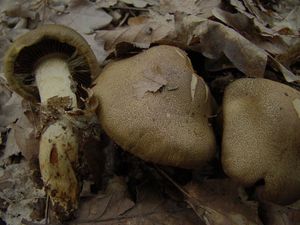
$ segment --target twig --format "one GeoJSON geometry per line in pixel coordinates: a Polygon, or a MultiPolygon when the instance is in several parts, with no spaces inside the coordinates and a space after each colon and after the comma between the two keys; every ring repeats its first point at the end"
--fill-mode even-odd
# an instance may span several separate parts
{"type": "Polygon", "coordinates": [[[45,224],[48,224],[49,220],[48,222],[49,218],[49,200],[50,198],[48,194],[47,197],[46,201],[45,216],[45,224]]]}
{"type": "Polygon", "coordinates": [[[129,17],[129,13],[127,12],[121,22],[119,23],[117,27],[121,27],[125,22],[128,18],[129,17]]]}
{"type": "Polygon", "coordinates": [[[192,196],[172,179],[170,176],[158,167],[155,165],[153,166],[166,178],[178,189],[188,198],[186,201],[192,208],[193,210],[197,215],[201,219],[203,219],[203,216],[207,210],[206,207],[202,206],[203,205],[198,204],[197,207],[195,205],[191,200],[195,200],[198,203],[199,203],[199,201],[199,200],[192,196]],[[201,210],[201,214],[200,212],[201,210]]]}
{"type": "Polygon", "coordinates": [[[188,192],[187,192],[179,185],[166,173],[158,167],[155,165],[154,164],[155,169],[160,173],[166,178],[178,189],[185,195],[190,198],[192,198],[188,192]]]}
{"type": "Polygon", "coordinates": [[[128,7],[123,7],[113,6],[115,7],[111,7],[111,9],[116,9],[131,10],[140,11],[144,11],[148,12],[150,10],[142,8],[128,7]]]}

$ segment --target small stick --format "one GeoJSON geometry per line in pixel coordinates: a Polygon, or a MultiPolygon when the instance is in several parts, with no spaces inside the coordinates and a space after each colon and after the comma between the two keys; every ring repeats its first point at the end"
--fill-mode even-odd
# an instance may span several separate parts
{"type": "Polygon", "coordinates": [[[178,189],[185,195],[186,195],[186,196],[191,198],[190,194],[187,192],[179,185],[166,173],[161,169],[155,165],[154,166],[156,170],[157,170],[166,178],[178,189]]]}
{"type": "Polygon", "coordinates": [[[49,195],[47,195],[46,203],[45,214],[45,224],[48,224],[49,222],[49,203],[50,205],[49,201],[50,197],[49,199],[49,195]]]}
{"type": "Polygon", "coordinates": [[[116,7],[111,7],[111,9],[118,9],[131,10],[140,11],[144,11],[148,12],[150,10],[142,8],[128,7],[122,7],[114,6],[116,7]]]}

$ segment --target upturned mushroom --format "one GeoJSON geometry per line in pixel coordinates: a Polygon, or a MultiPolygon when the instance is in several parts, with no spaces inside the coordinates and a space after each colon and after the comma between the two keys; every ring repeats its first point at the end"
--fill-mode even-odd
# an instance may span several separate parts
{"type": "Polygon", "coordinates": [[[227,87],[224,94],[223,109],[223,121],[222,162],[225,173],[230,177],[246,186],[257,185],[263,185],[258,187],[258,195],[263,199],[283,204],[288,204],[300,198],[300,140],[299,136],[300,124],[300,92],[286,85],[273,81],[265,79],[254,79],[246,78],[235,81],[227,87]]]}
{"type": "Polygon", "coordinates": [[[208,119],[214,114],[214,101],[207,85],[201,77],[195,74],[190,61],[185,52],[178,48],[169,46],[156,46],[132,57],[114,62],[106,66],[96,81],[93,91],[95,96],[99,99],[100,105],[97,113],[102,127],[113,140],[125,150],[139,157],[143,160],[165,165],[184,168],[198,168],[202,166],[214,157],[216,145],[213,129],[208,119]]]}
{"type": "Polygon", "coordinates": [[[42,111],[43,127],[41,134],[39,150],[39,159],[41,175],[47,192],[56,210],[61,213],[63,217],[68,217],[77,207],[80,189],[78,180],[76,176],[78,164],[78,148],[79,144],[78,135],[78,128],[71,122],[69,114],[79,109],[84,109],[84,99],[88,96],[84,89],[90,86],[92,80],[99,72],[96,58],[88,44],[78,33],[71,29],[61,25],[45,25],[27,33],[16,40],[7,51],[4,61],[4,65],[5,75],[11,88],[26,99],[36,103],[40,103],[42,111]]]}

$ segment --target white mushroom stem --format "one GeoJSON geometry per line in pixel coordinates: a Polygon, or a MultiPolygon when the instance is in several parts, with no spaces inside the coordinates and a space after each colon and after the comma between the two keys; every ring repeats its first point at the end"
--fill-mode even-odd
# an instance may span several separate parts
{"type": "MultiPolygon", "coordinates": [[[[54,123],[48,126],[41,136],[40,144],[39,159],[41,174],[47,192],[51,199],[53,204],[61,209],[67,215],[77,208],[77,199],[79,191],[79,187],[74,168],[78,161],[78,141],[77,134],[75,133],[71,123],[63,116],[54,123]]],[[[41,62],[36,69],[36,81],[42,104],[47,105],[50,98],[55,97],[69,97],[72,101],[72,108],[77,108],[77,103],[76,96],[71,87],[72,83],[70,71],[67,62],[61,58],[57,57],[53,57],[51,58],[46,58],[41,62]]]]}
{"type": "Polygon", "coordinates": [[[49,58],[44,60],[40,63],[36,69],[36,81],[40,96],[41,100],[41,103],[46,104],[48,99],[55,96],[60,97],[70,97],[72,100],[72,106],[75,107],[77,106],[77,102],[75,93],[71,89],[72,84],[70,71],[67,62],[63,59],[59,57],[49,58]]]}

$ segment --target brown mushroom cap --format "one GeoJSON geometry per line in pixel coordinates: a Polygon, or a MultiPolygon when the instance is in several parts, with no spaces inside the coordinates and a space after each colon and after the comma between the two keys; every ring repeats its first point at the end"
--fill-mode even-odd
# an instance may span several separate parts
{"type": "Polygon", "coordinates": [[[199,168],[206,162],[214,157],[216,144],[213,130],[207,119],[213,114],[213,99],[208,88],[202,78],[195,74],[186,53],[178,48],[169,46],[157,46],[130,58],[109,64],[100,75],[93,90],[100,103],[98,114],[101,123],[104,129],[113,140],[124,149],[145,160],[161,164],[186,168],[199,168]]]}
{"type": "Polygon", "coordinates": [[[44,25],[21,36],[13,43],[6,53],[4,60],[4,73],[11,88],[26,99],[33,101],[39,101],[39,95],[38,90],[34,83],[34,70],[36,65],[40,59],[49,55],[58,54],[62,57],[71,62],[71,73],[74,80],[78,83],[78,87],[80,90],[80,85],[87,87],[91,84],[91,80],[99,74],[99,67],[96,58],[89,45],[81,35],[72,29],[62,25],[44,25]]]}
{"type": "Polygon", "coordinates": [[[264,181],[265,185],[259,188],[263,198],[279,203],[285,204],[290,203],[300,198],[300,138],[299,134],[300,128],[300,119],[294,104],[295,100],[300,102],[300,92],[286,85],[266,79],[246,79],[238,79],[227,87],[224,94],[223,109],[223,125],[222,162],[225,173],[230,177],[246,185],[252,185],[260,181],[264,181]]]}

